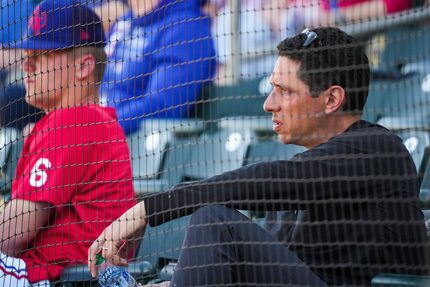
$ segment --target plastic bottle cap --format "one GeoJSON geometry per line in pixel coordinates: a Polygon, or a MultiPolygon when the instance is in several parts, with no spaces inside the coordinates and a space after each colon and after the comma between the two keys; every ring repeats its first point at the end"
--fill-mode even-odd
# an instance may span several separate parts
{"type": "Polygon", "coordinates": [[[96,265],[101,265],[105,260],[102,256],[102,255],[98,253],[97,255],[96,253],[96,265]]]}

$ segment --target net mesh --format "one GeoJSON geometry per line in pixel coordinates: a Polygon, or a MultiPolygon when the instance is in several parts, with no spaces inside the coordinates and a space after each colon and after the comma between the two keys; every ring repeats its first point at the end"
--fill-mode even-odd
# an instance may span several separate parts
{"type": "Polygon", "coordinates": [[[141,285],[173,280],[179,286],[389,286],[395,282],[401,286],[428,286],[427,237],[430,232],[429,128],[430,56],[429,7],[427,1],[265,0],[1,0],[0,51],[0,286],[97,286],[97,278],[92,278],[87,267],[90,246],[111,261],[107,246],[129,261],[128,271],[141,285]],[[359,42],[346,37],[328,26],[340,28],[359,42]],[[366,73],[367,63],[360,51],[367,53],[371,74],[366,73]],[[135,213],[124,213],[134,206],[135,213]]]}

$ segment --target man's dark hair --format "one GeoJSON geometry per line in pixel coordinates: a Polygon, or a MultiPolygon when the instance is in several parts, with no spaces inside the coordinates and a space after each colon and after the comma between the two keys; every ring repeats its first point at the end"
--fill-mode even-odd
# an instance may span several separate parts
{"type": "Polygon", "coordinates": [[[330,27],[320,27],[309,31],[316,33],[317,37],[309,43],[305,43],[306,39],[310,39],[306,33],[302,33],[290,38],[283,40],[278,46],[278,55],[287,57],[300,63],[299,78],[310,87],[311,95],[316,97],[323,91],[333,85],[338,85],[344,88],[346,92],[346,103],[342,110],[354,113],[362,113],[368,95],[370,76],[369,60],[364,52],[364,48],[362,44],[353,37],[347,34],[338,28],[330,27]]]}

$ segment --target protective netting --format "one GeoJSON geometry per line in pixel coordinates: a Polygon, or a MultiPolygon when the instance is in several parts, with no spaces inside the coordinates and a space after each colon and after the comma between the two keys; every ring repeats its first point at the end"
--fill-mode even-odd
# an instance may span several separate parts
{"type": "Polygon", "coordinates": [[[178,286],[394,286],[430,286],[427,239],[430,230],[430,147],[430,61],[429,2],[422,0],[46,0],[1,0],[0,24],[0,286],[97,286],[97,278],[92,278],[87,266],[97,252],[110,262],[117,254],[129,261],[128,271],[141,284],[171,281],[178,286]]]}

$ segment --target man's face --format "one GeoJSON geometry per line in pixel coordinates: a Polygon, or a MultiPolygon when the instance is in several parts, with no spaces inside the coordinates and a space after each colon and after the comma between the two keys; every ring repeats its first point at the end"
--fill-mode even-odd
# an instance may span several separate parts
{"type": "Polygon", "coordinates": [[[70,76],[69,67],[74,65],[69,59],[67,51],[53,51],[29,50],[25,52],[24,59],[22,63],[22,69],[24,73],[24,83],[26,90],[26,101],[31,105],[46,111],[50,110],[61,105],[62,94],[66,91],[72,80],[70,76]]]}
{"type": "Polygon", "coordinates": [[[300,68],[300,63],[292,60],[284,56],[280,56],[277,61],[271,77],[271,82],[273,89],[267,98],[264,104],[264,111],[272,113],[273,129],[279,136],[280,140],[284,143],[289,144],[296,144],[310,148],[320,143],[321,132],[324,128],[324,114],[325,104],[323,96],[315,97],[311,97],[310,90],[308,86],[298,77],[298,72],[300,68]]]}

